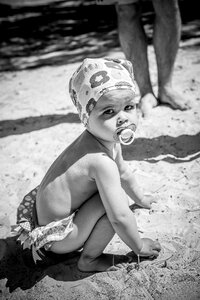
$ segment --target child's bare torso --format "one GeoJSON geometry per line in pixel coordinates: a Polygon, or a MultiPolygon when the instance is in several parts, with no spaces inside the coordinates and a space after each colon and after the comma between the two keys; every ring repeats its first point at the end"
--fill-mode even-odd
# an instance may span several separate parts
{"type": "Polygon", "coordinates": [[[102,155],[102,153],[107,153],[106,148],[97,141],[88,131],[84,131],[69,147],[64,150],[62,154],[58,157],[49,169],[42,182],[38,191],[36,205],[39,225],[45,225],[53,221],[65,218],[71,214],[93,195],[97,192],[97,187],[95,182],[91,176],[91,170],[92,162],[96,159],[98,159],[98,155],[102,155]]]}

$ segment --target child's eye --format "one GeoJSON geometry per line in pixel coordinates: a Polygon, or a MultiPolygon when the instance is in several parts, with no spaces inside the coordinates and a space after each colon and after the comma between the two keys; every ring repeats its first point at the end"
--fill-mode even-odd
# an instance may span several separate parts
{"type": "Polygon", "coordinates": [[[105,111],[102,113],[105,115],[110,115],[114,113],[114,110],[113,109],[109,109],[105,111]]]}
{"type": "Polygon", "coordinates": [[[130,110],[135,109],[135,105],[134,105],[130,104],[132,105],[127,105],[125,108],[125,110],[130,110]]]}

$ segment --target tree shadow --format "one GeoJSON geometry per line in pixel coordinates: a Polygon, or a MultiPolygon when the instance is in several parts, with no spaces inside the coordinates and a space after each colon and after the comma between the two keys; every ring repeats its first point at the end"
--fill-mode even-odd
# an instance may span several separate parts
{"type": "Polygon", "coordinates": [[[1,13],[0,17],[2,37],[1,38],[1,56],[0,65],[2,70],[18,70],[28,68],[34,68],[47,65],[59,65],[77,62],[88,56],[104,56],[112,48],[119,46],[116,28],[116,13],[113,5],[108,7],[105,15],[104,7],[97,7],[93,1],[59,1],[44,5],[13,8],[5,5],[1,5],[1,13]]]}
{"type": "Polygon", "coordinates": [[[11,135],[17,135],[47,128],[63,123],[80,123],[80,118],[79,120],[78,114],[72,113],[67,114],[46,115],[44,116],[31,117],[23,118],[15,120],[8,120],[0,121],[0,138],[5,137],[11,135]]]}
{"type": "Polygon", "coordinates": [[[130,146],[123,147],[123,153],[124,159],[129,161],[131,160],[142,161],[146,161],[150,163],[155,163],[160,160],[165,161],[171,163],[180,163],[187,162],[191,161],[200,157],[200,132],[195,135],[181,135],[177,137],[168,136],[168,135],[161,136],[154,138],[139,138],[134,141],[130,146]]]}
{"type": "MultiPolygon", "coordinates": [[[[60,0],[40,5],[16,7],[0,4],[0,25],[1,29],[0,52],[0,66],[2,71],[9,71],[36,68],[47,65],[56,66],[80,61],[87,56],[92,57],[99,57],[106,56],[110,50],[120,50],[117,29],[117,17],[114,5],[104,6],[97,6],[94,1],[68,1],[60,0]]],[[[185,40],[193,38],[196,39],[200,36],[200,23],[198,15],[197,1],[191,0],[190,2],[186,1],[180,1],[180,7],[183,23],[182,39],[185,40]]],[[[145,1],[143,4],[143,20],[147,34],[149,43],[152,43],[152,33],[153,29],[154,13],[151,2],[145,1]]],[[[200,47],[194,42],[192,46],[200,47]]]]}
{"type": "MultiPolygon", "coordinates": [[[[73,252],[68,254],[62,255],[58,255],[51,253],[48,258],[48,263],[42,263],[38,262],[37,265],[34,262],[31,255],[31,251],[29,249],[23,250],[23,249],[19,241],[17,241],[17,236],[12,237],[8,237],[5,239],[0,239],[0,280],[7,279],[6,288],[10,288],[9,289],[10,294],[18,288],[21,288],[21,290],[25,290],[30,289],[38,282],[42,280],[46,275],[58,281],[74,281],[81,280],[96,274],[96,272],[82,272],[78,270],[77,266],[77,262],[81,252],[73,252]]],[[[127,256],[123,255],[115,255],[115,263],[121,263],[127,260],[127,256]]],[[[132,262],[136,261],[136,256],[133,260],[132,262]]]]}

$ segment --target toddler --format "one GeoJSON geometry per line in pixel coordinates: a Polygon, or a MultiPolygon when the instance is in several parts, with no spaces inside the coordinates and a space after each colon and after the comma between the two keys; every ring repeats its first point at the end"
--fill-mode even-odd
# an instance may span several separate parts
{"type": "Polygon", "coordinates": [[[150,208],[153,201],[151,197],[146,197],[137,182],[134,174],[125,163],[122,156],[121,144],[127,145],[133,142],[138,121],[137,116],[135,98],[136,87],[131,63],[126,60],[103,58],[90,59],[86,58],[70,79],[69,89],[72,100],[78,111],[79,117],[85,127],[83,133],[65,149],[50,167],[40,185],[26,196],[18,209],[18,222],[21,227],[21,234],[19,238],[26,247],[32,248],[34,260],[41,258],[41,253],[48,253],[64,254],[79,250],[81,254],[78,263],[78,269],[85,272],[98,271],[104,271],[112,267],[112,255],[102,253],[116,232],[136,255],[147,257],[157,257],[161,248],[159,242],[146,238],[141,238],[138,232],[136,221],[130,206],[130,198],[139,206],[146,208],[150,208]]]}

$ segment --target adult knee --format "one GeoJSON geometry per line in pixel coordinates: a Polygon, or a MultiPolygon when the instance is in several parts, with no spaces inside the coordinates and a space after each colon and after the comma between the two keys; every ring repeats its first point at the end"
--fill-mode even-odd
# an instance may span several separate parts
{"type": "Polygon", "coordinates": [[[136,3],[138,2],[130,4],[122,5],[117,5],[116,10],[117,10],[118,20],[122,22],[129,23],[131,23],[135,21],[136,20],[140,19],[141,15],[142,12],[140,3],[136,3]]]}
{"type": "Polygon", "coordinates": [[[177,0],[162,0],[164,1],[156,0],[152,0],[155,12],[157,18],[162,18],[160,19],[167,22],[171,22],[174,20],[180,19],[180,14],[179,5],[177,0]]]}

